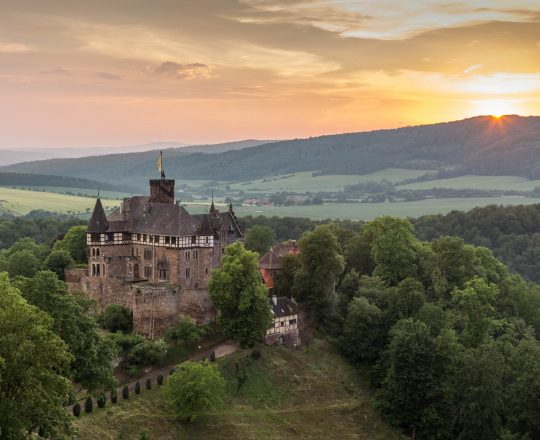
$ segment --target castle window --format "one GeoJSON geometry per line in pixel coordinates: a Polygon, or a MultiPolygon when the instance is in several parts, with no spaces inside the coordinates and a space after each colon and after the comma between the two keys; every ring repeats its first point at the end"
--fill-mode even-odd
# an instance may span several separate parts
{"type": "Polygon", "coordinates": [[[160,269],[159,272],[159,279],[164,280],[166,280],[168,277],[167,270],[165,269],[160,269]]]}
{"type": "Polygon", "coordinates": [[[92,256],[95,256],[96,255],[96,251],[95,248],[92,248],[92,256]]]}
{"type": "Polygon", "coordinates": [[[142,241],[145,242],[147,241],[147,235],[145,234],[143,234],[143,238],[142,241]]]}
{"type": "Polygon", "coordinates": [[[190,253],[191,252],[187,251],[186,250],[185,255],[186,260],[190,260],[190,253]]]}
{"type": "Polygon", "coordinates": [[[196,236],[192,236],[191,238],[191,242],[192,244],[196,244],[196,236]]]}
{"type": "Polygon", "coordinates": [[[115,242],[122,241],[123,237],[122,233],[114,233],[114,240],[115,242]]]}
{"type": "Polygon", "coordinates": [[[130,261],[130,263],[128,263],[128,267],[127,268],[128,274],[132,275],[133,273],[133,265],[130,261]]]}
{"type": "Polygon", "coordinates": [[[92,264],[92,276],[95,276],[96,275],[96,271],[95,264],[92,264]]]}
{"type": "Polygon", "coordinates": [[[96,267],[96,271],[95,275],[98,276],[100,276],[100,264],[97,264],[96,267]]]}
{"type": "Polygon", "coordinates": [[[209,237],[205,237],[205,240],[208,245],[209,242],[209,237]]]}
{"type": "Polygon", "coordinates": [[[208,268],[206,268],[205,271],[206,274],[208,274],[208,268]]]}
{"type": "Polygon", "coordinates": [[[172,245],[176,245],[177,243],[177,241],[176,237],[172,237],[171,239],[171,243],[172,245]]]}
{"type": "Polygon", "coordinates": [[[152,267],[146,266],[144,268],[144,275],[146,279],[150,279],[152,276],[152,267]]]}
{"type": "Polygon", "coordinates": [[[96,252],[96,256],[100,256],[100,248],[96,248],[95,250],[96,252]]]}
{"type": "Polygon", "coordinates": [[[152,251],[147,249],[145,249],[144,252],[144,259],[147,260],[151,260],[152,258],[152,251]]]}
{"type": "Polygon", "coordinates": [[[292,319],[289,321],[289,325],[296,325],[297,321],[296,319],[292,319]]]}
{"type": "Polygon", "coordinates": [[[186,268],[185,274],[186,272],[186,278],[189,278],[190,276],[190,268],[186,268]]]}
{"type": "Polygon", "coordinates": [[[170,237],[166,236],[165,239],[165,244],[168,245],[170,244],[170,237]]]}

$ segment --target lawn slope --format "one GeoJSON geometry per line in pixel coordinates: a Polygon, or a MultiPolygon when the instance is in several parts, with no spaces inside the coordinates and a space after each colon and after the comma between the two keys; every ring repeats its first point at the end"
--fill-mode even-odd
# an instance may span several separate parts
{"type": "Polygon", "coordinates": [[[108,402],[106,408],[96,411],[90,415],[83,415],[77,421],[79,440],[138,439],[142,432],[146,431],[151,439],[170,440],[194,438],[215,439],[361,439],[379,440],[400,438],[379,416],[373,409],[371,404],[372,396],[367,385],[359,380],[354,370],[325,343],[319,341],[298,351],[277,347],[261,347],[262,357],[257,360],[252,360],[248,351],[239,352],[220,360],[220,366],[227,381],[227,395],[225,404],[221,409],[201,416],[197,422],[187,425],[177,422],[155,386],[151,391],[143,390],[139,396],[130,396],[129,400],[112,405],[108,402]],[[236,363],[246,369],[247,379],[238,391],[236,372],[236,363]]]}

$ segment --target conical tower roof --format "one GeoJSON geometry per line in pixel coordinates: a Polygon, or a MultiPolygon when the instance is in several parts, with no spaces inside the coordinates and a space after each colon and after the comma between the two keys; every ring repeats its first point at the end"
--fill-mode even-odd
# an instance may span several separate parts
{"type": "Polygon", "coordinates": [[[100,233],[108,231],[109,226],[105,212],[102,203],[99,197],[96,202],[92,216],[91,216],[87,230],[90,233],[100,233]]]}
{"type": "Polygon", "coordinates": [[[209,236],[214,235],[214,232],[211,223],[210,214],[205,214],[207,215],[204,215],[201,222],[200,229],[199,233],[204,236],[209,236]]]}

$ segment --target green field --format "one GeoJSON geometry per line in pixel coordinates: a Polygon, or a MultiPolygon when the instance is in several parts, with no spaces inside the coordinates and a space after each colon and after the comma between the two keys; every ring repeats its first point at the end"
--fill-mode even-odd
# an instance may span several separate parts
{"type": "MultiPolygon", "coordinates": [[[[23,189],[39,191],[46,192],[61,193],[62,194],[71,193],[76,195],[80,194],[96,198],[98,190],[94,189],[80,188],[68,187],[46,186],[16,186],[15,188],[19,189],[23,189]]],[[[100,190],[99,192],[101,197],[107,199],[120,199],[130,197],[129,193],[114,191],[100,190]]]]}
{"type": "Polygon", "coordinates": [[[275,176],[257,180],[232,184],[231,188],[235,190],[240,190],[252,192],[278,192],[282,191],[301,192],[310,191],[314,192],[321,191],[343,191],[345,185],[350,185],[368,181],[376,181],[387,180],[393,182],[399,182],[407,179],[417,177],[432,172],[428,170],[414,170],[395,168],[391,168],[364,175],[334,175],[312,176],[312,172],[300,172],[279,176],[275,176]]]}
{"type": "Polygon", "coordinates": [[[436,188],[455,189],[459,190],[466,189],[501,190],[533,191],[535,187],[540,187],[540,180],[529,180],[525,178],[513,176],[487,176],[467,175],[453,178],[440,179],[423,182],[418,182],[399,186],[398,189],[404,189],[419,190],[436,188]]]}
{"type": "MultiPolygon", "coordinates": [[[[411,202],[389,203],[326,203],[322,205],[300,206],[238,206],[234,207],[236,215],[240,217],[248,215],[259,215],[285,217],[306,217],[317,220],[330,218],[335,219],[370,220],[377,217],[385,215],[404,217],[417,217],[428,214],[447,213],[453,210],[469,210],[475,207],[490,205],[524,205],[540,203],[540,199],[521,197],[506,196],[502,197],[429,199],[411,202]]],[[[201,213],[208,212],[209,203],[184,203],[190,213],[201,213]]],[[[223,210],[227,209],[226,205],[218,204],[218,209],[223,210]]]]}
{"type": "Polygon", "coordinates": [[[155,387],[150,391],[143,390],[139,396],[132,395],[129,400],[111,406],[109,401],[104,409],[97,409],[90,415],[83,414],[76,422],[79,430],[77,438],[81,440],[95,440],[138,439],[145,430],[151,440],[208,439],[235,439],[248,440],[271,439],[356,439],[365,440],[402,439],[380,417],[372,408],[372,395],[368,385],[359,379],[356,371],[351,367],[325,343],[317,341],[310,346],[295,350],[279,347],[261,347],[262,357],[252,361],[248,351],[239,352],[219,360],[220,366],[227,382],[227,394],[223,408],[203,415],[193,424],[182,424],[176,421],[172,412],[160,395],[160,390],[155,387]],[[246,366],[247,379],[238,391],[235,375],[235,363],[246,366]]]}
{"type": "MultiPolygon", "coordinates": [[[[61,213],[83,213],[94,208],[95,199],[87,197],[70,196],[51,192],[41,192],[30,190],[16,189],[0,187],[0,210],[18,215],[24,215],[33,210],[44,210],[61,213]]],[[[109,209],[119,204],[118,200],[101,199],[105,209],[109,209]]]]}

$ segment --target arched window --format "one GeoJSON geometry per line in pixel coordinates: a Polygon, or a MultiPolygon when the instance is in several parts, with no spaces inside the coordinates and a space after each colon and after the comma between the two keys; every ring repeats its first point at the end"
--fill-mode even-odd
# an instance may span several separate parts
{"type": "Polygon", "coordinates": [[[129,261],[127,268],[128,274],[131,275],[133,274],[133,264],[130,262],[129,261]]]}
{"type": "Polygon", "coordinates": [[[95,248],[92,248],[92,256],[95,256],[96,254],[95,248]]]}
{"type": "Polygon", "coordinates": [[[96,276],[100,276],[100,264],[96,264],[96,276]]]}

